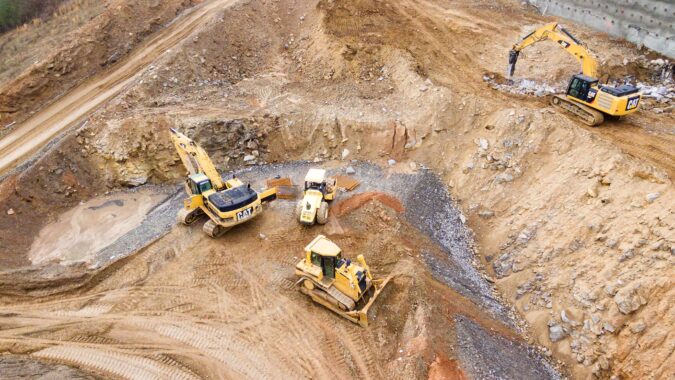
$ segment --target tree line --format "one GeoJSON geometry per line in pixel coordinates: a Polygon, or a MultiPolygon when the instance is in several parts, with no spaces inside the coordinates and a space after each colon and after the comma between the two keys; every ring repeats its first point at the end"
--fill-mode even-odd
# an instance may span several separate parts
{"type": "Polygon", "coordinates": [[[0,33],[7,31],[25,23],[33,19],[38,18],[44,19],[51,15],[58,7],[62,3],[67,0],[0,0],[0,33]]]}

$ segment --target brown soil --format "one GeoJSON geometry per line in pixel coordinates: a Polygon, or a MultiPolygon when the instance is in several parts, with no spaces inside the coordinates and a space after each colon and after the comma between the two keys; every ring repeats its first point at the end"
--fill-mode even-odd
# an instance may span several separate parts
{"type": "MultiPolygon", "coordinates": [[[[376,276],[396,275],[371,312],[371,327],[367,329],[354,325],[313,303],[295,289],[294,265],[300,258],[303,246],[321,231],[300,226],[279,203],[246,228],[237,228],[227,233],[228,244],[206,237],[199,226],[192,228],[180,227],[138,254],[123,260],[123,265],[114,265],[82,283],[80,288],[53,296],[41,296],[42,290],[30,291],[32,299],[3,296],[0,348],[13,353],[66,364],[100,376],[136,377],[161,375],[173,378],[258,377],[286,378],[293,377],[381,378],[385,377],[424,378],[427,371],[441,379],[450,374],[463,378],[456,357],[437,343],[437,334],[459,313],[475,319],[484,329],[503,334],[509,339],[520,340],[508,328],[488,318],[471,302],[433,280],[416,257],[423,249],[433,249],[433,244],[399,219],[396,213],[376,202],[357,209],[339,221],[352,232],[348,234],[329,236],[350,256],[362,251],[376,276]],[[375,229],[383,232],[375,235],[368,232],[375,229]]],[[[26,282],[31,280],[15,273],[14,281],[26,282]]]]}
{"type": "Polygon", "coordinates": [[[330,211],[333,216],[340,217],[346,215],[361,207],[365,204],[372,201],[376,201],[385,206],[390,208],[398,213],[402,213],[405,209],[401,202],[397,199],[389,194],[378,192],[367,192],[365,193],[361,193],[341,200],[331,207],[330,211]]]}
{"type": "MultiPolygon", "coordinates": [[[[540,16],[518,2],[425,0],[209,1],[162,27],[193,2],[117,1],[71,36],[68,46],[45,53],[45,58],[0,88],[0,122],[23,121],[45,134],[34,143],[9,146],[12,151],[32,152],[62,130],[62,140],[0,183],[0,265],[13,270],[30,264],[27,253],[42,227],[79,202],[123,186],[177,181],[184,173],[165,130],[171,126],[186,132],[209,150],[220,169],[232,169],[246,164],[293,160],[344,160],[398,161],[392,170],[430,169],[439,174],[463,211],[463,217],[476,235],[476,259],[524,321],[527,339],[544,347],[575,378],[673,378],[674,232],[675,124],[673,112],[654,113],[655,104],[646,100],[641,113],[591,129],[550,107],[544,99],[501,93],[485,85],[483,74],[504,72],[508,48],[523,33],[554,18],[540,16]],[[31,123],[30,113],[39,109],[56,115],[52,124],[31,123]],[[112,90],[96,101],[100,82],[112,90]],[[190,18],[208,7],[214,11],[202,19],[190,18]],[[77,102],[87,105],[75,114],[66,111],[77,102]],[[562,328],[560,340],[552,341],[551,328],[562,328]],[[74,120],[86,115],[88,123],[72,127],[74,120]],[[119,50],[119,62],[105,64],[119,50]]],[[[296,229],[281,210],[216,242],[203,237],[201,231],[179,228],[151,247],[94,274],[79,266],[47,272],[33,268],[2,276],[2,343],[5,350],[89,368],[105,376],[129,376],[132,369],[166,376],[264,376],[275,364],[286,377],[326,377],[326,361],[338,357],[334,372],[339,377],[424,377],[429,374],[454,374],[451,338],[439,339],[455,322],[443,316],[460,311],[507,336],[513,331],[481,318],[484,313],[445,286],[430,279],[413,252],[426,239],[410,231],[405,239],[391,233],[389,223],[400,222],[395,200],[371,193],[336,202],[328,230],[346,252],[365,253],[381,274],[403,268],[411,276],[398,278],[379,303],[372,329],[361,331],[310,304],[288,285],[301,248],[317,230],[296,229]],[[401,348],[416,354],[398,360],[401,348]],[[227,342],[238,342],[243,349],[236,352],[227,342]],[[387,257],[368,256],[376,248],[387,257]],[[270,239],[259,242],[260,231],[270,239]]],[[[576,62],[554,47],[539,44],[519,59],[517,75],[555,85],[579,70],[576,62]]],[[[631,74],[646,82],[650,73],[622,62],[643,54],[632,45],[565,21],[617,74],[631,74]]],[[[16,124],[12,131],[29,136],[28,129],[16,124]]]]}

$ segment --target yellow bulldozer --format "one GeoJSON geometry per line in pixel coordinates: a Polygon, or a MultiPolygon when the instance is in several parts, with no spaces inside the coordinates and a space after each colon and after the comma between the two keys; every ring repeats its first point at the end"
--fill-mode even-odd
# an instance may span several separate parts
{"type": "Polygon", "coordinates": [[[209,219],[202,228],[206,234],[215,238],[221,236],[229,229],[234,226],[251,220],[263,212],[262,204],[276,199],[276,188],[272,188],[260,193],[253,190],[249,184],[245,184],[235,176],[224,182],[205,150],[185,135],[171,128],[171,137],[181,160],[188,172],[188,177],[185,182],[185,190],[189,197],[184,200],[184,206],[179,212],[177,217],[180,222],[187,225],[193,224],[205,213],[209,219]]]}
{"type": "Polygon", "coordinates": [[[342,257],[342,251],[337,245],[323,235],[319,235],[305,247],[304,257],[296,266],[295,272],[299,279],[296,283],[302,293],[307,295],[313,300],[345,318],[364,327],[368,325],[368,310],[387,284],[391,277],[384,279],[374,279],[372,274],[362,255],[357,256],[357,264],[348,259],[342,257]]]}
{"type": "Polygon", "coordinates": [[[524,37],[513,46],[509,54],[509,63],[506,75],[510,78],[513,74],[520,52],[527,47],[541,41],[549,40],[554,42],[576,58],[580,62],[582,70],[580,74],[574,75],[569,84],[565,95],[554,95],[551,99],[552,104],[576,115],[587,125],[596,126],[602,123],[606,117],[615,119],[637,111],[642,95],[636,87],[629,85],[614,87],[599,83],[598,74],[598,62],[582,42],[560,25],[554,22],[541,27],[524,37]]]}
{"type": "Polygon", "coordinates": [[[328,222],[329,202],[335,199],[337,188],[336,180],[334,178],[326,179],[326,171],[323,169],[310,168],[305,178],[304,185],[303,199],[299,201],[296,207],[296,216],[301,224],[312,225],[315,223],[324,224],[328,222]]]}

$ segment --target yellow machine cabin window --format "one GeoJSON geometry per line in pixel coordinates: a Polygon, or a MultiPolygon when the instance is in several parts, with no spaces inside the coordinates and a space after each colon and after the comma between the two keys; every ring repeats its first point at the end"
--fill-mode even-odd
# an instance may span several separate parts
{"type": "Polygon", "coordinates": [[[204,192],[212,189],[212,185],[210,181],[206,181],[199,183],[199,188],[202,193],[204,192]]]}
{"type": "Polygon", "coordinates": [[[589,89],[589,83],[582,80],[578,78],[574,78],[572,83],[569,89],[569,95],[579,99],[585,99],[589,89]]]}
{"type": "Polygon", "coordinates": [[[326,188],[325,183],[307,182],[305,184],[305,190],[307,190],[311,189],[319,191],[325,194],[326,190],[326,188]]]}
{"type": "Polygon", "coordinates": [[[198,183],[197,183],[192,179],[188,179],[188,184],[193,195],[194,194],[200,194],[204,192],[212,189],[212,185],[210,180],[204,180],[198,183]]]}
{"type": "Polygon", "coordinates": [[[322,264],[323,269],[323,273],[326,277],[335,279],[335,258],[333,257],[322,257],[323,265],[322,264]]]}
{"type": "Polygon", "coordinates": [[[314,252],[311,252],[311,260],[312,264],[320,267],[321,265],[321,257],[314,252]]]}

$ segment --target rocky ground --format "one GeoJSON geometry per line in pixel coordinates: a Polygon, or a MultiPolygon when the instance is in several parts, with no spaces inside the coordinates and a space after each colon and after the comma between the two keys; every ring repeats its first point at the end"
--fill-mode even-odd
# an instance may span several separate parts
{"type": "MultiPolygon", "coordinates": [[[[109,191],[146,184],[172,184],[184,175],[165,130],[171,126],[185,132],[205,147],[223,170],[302,159],[315,162],[366,160],[404,172],[428,168],[437,173],[461,211],[457,216],[474,231],[473,267],[483,268],[503,297],[525,322],[525,339],[542,346],[573,378],[668,378],[673,376],[673,256],[675,248],[672,181],[675,171],[672,65],[663,57],[569,22],[564,23],[600,57],[605,71],[613,81],[629,80],[642,87],[645,95],[641,113],[591,129],[550,107],[542,95],[559,90],[578,68],[577,63],[554,46],[536,45],[520,58],[514,83],[503,80],[507,51],[520,35],[553,18],[543,17],[519,2],[501,1],[275,1],[236,2],[219,10],[186,38],[140,71],[133,83],[70,130],[34,160],[1,180],[0,192],[0,247],[5,253],[0,260],[6,268],[26,267],[32,242],[44,226],[71,207],[109,191]]],[[[192,2],[113,2],[106,3],[106,11],[72,33],[71,42],[0,86],[2,123],[22,122],[35,110],[92,74],[105,75],[108,58],[118,51],[120,60],[192,2]],[[130,40],[108,30],[127,30],[137,36],[130,40]]],[[[448,226],[428,218],[417,223],[427,236],[448,226]]],[[[451,357],[466,373],[478,374],[460,354],[451,357]]],[[[457,339],[472,332],[472,322],[456,323],[457,339]]],[[[430,259],[425,262],[430,269],[451,267],[430,259]]],[[[90,276],[84,268],[71,268],[74,276],[90,276]]],[[[441,356],[427,363],[449,363],[441,356]]]]}

